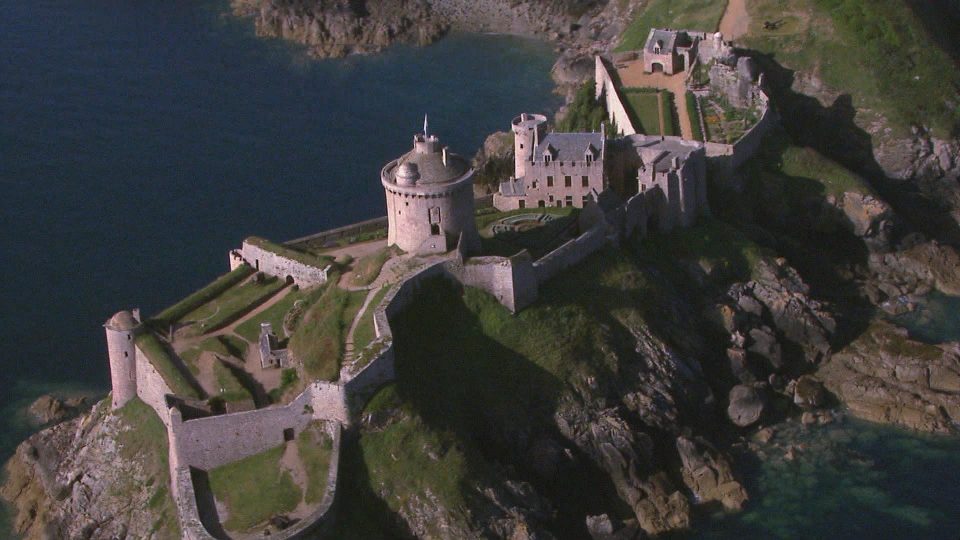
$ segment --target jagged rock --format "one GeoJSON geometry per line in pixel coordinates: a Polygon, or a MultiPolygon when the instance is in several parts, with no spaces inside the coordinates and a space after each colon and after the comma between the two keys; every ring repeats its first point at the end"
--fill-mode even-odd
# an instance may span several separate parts
{"type": "Polygon", "coordinates": [[[49,395],[43,395],[38,398],[28,407],[28,412],[32,419],[39,425],[43,425],[60,422],[77,415],[86,403],[86,398],[74,398],[65,400],[49,395]]]}
{"type": "Polygon", "coordinates": [[[889,222],[893,215],[891,208],[883,201],[871,195],[857,192],[844,192],[842,202],[842,209],[852,226],[854,234],[860,237],[875,236],[887,233],[887,229],[884,224],[889,222]]]}
{"type": "Polygon", "coordinates": [[[809,288],[794,269],[781,260],[765,258],[759,261],[755,268],[755,279],[745,283],[736,283],[729,288],[727,295],[746,311],[755,315],[758,310],[755,303],[762,304],[776,328],[788,339],[802,348],[808,361],[814,363],[829,354],[831,338],[836,328],[836,322],[820,303],[808,297],[809,288]]]}
{"type": "MultiPolygon", "coordinates": [[[[931,241],[914,245],[902,251],[871,254],[868,261],[869,268],[873,274],[870,285],[877,289],[887,297],[893,297],[908,293],[924,293],[934,287],[946,294],[960,295],[960,255],[955,248],[931,241]]],[[[884,296],[870,299],[878,304],[884,296]]]]}
{"type": "Polygon", "coordinates": [[[701,442],[697,442],[685,437],[678,437],[676,441],[676,447],[683,464],[682,474],[685,483],[695,495],[697,501],[702,502],[720,501],[727,510],[738,511],[747,499],[747,493],[739,482],[735,480],[730,463],[714,449],[701,442]]]}
{"type": "Polygon", "coordinates": [[[750,330],[749,335],[752,341],[748,350],[759,355],[768,361],[773,371],[779,371],[783,366],[781,347],[771,329],[765,326],[761,326],[750,330]]]}
{"type": "Polygon", "coordinates": [[[755,434],[754,438],[759,442],[765,444],[770,442],[773,438],[775,434],[774,428],[767,427],[760,430],[755,434]]]}
{"type": "MultiPolygon", "coordinates": [[[[175,522],[173,503],[165,489],[168,481],[160,456],[141,447],[135,452],[122,446],[123,434],[134,428],[126,420],[109,412],[109,399],[97,404],[87,413],[38,432],[19,445],[14,456],[6,463],[6,477],[0,491],[0,496],[11,503],[16,510],[13,522],[14,530],[28,540],[54,538],[81,538],[89,540],[111,540],[115,538],[174,538],[172,526],[175,522]]],[[[156,446],[165,450],[165,441],[158,441],[156,446]]]]}
{"type": "Polygon", "coordinates": [[[752,386],[744,385],[736,385],[731,390],[729,396],[729,403],[727,411],[728,416],[733,423],[741,427],[745,427],[753,424],[759,420],[764,412],[765,402],[763,395],[757,389],[752,386]]]}
{"type": "Polygon", "coordinates": [[[794,389],[794,396],[793,400],[796,405],[804,409],[812,409],[819,408],[825,405],[826,401],[826,393],[821,382],[809,375],[805,375],[797,379],[794,389]]]}
{"type": "Polygon", "coordinates": [[[922,431],[949,432],[960,419],[960,344],[955,343],[937,346],[920,343],[909,339],[905,331],[888,323],[876,322],[856,340],[835,355],[817,371],[817,375],[824,383],[827,389],[846,405],[855,416],[878,422],[897,424],[922,431]]]}

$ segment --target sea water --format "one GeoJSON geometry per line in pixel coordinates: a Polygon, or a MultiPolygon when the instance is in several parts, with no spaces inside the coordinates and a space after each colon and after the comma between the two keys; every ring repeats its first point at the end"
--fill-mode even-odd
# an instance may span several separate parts
{"type": "Polygon", "coordinates": [[[148,315],[176,301],[228,270],[227,253],[250,234],[284,240],[384,214],[384,196],[378,175],[383,164],[409,150],[428,113],[430,130],[454,150],[471,158],[490,132],[509,129],[512,117],[522,112],[550,112],[560,105],[549,74],[555,56],[548,44],[506,36],[453,35],[428,48],[397,46],[380,55],[320,61],[310,58],[302,47],[254,37],[252,21],[232,17],[225,2],[166,0],[0,0],[0,319],[0,459],[4,460],[28,432],[21,410],[43,392],[104,394],[110,387],[102,323],[119,309],[139,307],[148,315]]]}

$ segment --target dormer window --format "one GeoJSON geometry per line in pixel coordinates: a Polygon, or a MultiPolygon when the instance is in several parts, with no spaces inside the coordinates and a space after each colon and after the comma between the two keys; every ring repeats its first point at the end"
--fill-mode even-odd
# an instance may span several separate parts
{"type": "Polygon", "coordinates": [[[548,164],[551,162],[552,156],[548,154],[544,154],[543,158],[543,162],[546,164],[548,164]]]}
{"type": "Polygon", "coordinates": [[[588,153],[585,156],[585,160],[587,164],[592,163],[593,159],[593,158],[592,154],[588,153]]]}

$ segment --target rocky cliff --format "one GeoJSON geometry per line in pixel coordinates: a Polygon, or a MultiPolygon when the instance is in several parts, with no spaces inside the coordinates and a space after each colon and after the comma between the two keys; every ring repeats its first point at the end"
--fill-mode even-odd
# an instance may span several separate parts
{"type": "Polygon", "coordinates": [[[22,443],[6,466],[6,477],[0,495],[15,507],[14,530],[26,539],[98,539],[109,540],[118,538],[179,539],[176,515],[169,491],[165,429],[149,408],[138,401],[134,401],[116,414],[109,413],[109,399],[99,402],[89,413],[46,429],[32,436],[22,443]]]}

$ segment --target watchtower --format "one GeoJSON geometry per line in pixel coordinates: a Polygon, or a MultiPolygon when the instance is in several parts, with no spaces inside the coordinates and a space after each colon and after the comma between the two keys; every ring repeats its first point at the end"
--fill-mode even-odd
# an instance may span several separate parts
{"type": "Polygon", "coordinates": [[[137,395],[135,336],[140,326],[140,322],[133,312],[124,310],[117,313],[104,324],[106,335],[111,376],[112,392],[112,409],[117,409],[121,407],[137,395]]]}
{"type": "Polygon", "coordinates": [[[386,195],[388,223],[388,244],[397,246],[404,251],[422,255],[449,251],[459,241],[463,250],[469,253],[479,250],[479,239],[474,216],[473,171],[468,160],[452,152],[434,135],[428,134],[426,120],[423,133],[414,135],[412,149],[401,157],[388,163],[381,171],[381,179],[386,195]]]}
{"type": "Polygon", "coordinates": [[[532,160],[535,148],[545,135],[547,118],[543,115],[524,113],[512,120],[512,130],[515,136],[515,168],[514,177],[519,179],[525,177],[527,173],[527,164],[532,160]]]}

